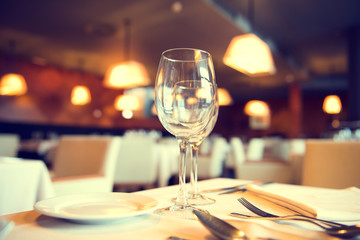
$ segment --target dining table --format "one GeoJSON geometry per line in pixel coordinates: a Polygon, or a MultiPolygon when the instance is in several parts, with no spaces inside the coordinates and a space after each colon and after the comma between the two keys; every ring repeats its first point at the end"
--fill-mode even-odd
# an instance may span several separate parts
{"type": "MultiPolygon", "coordinates": [[[[158,214],[154,210],[172,205],[171,199],[177,195],[180,186],[174,185],[130,193],[125,193],[139,199],[150,198],[156,202],[155,206],[149,211],[145,211],[138,214],[128,214],[110,219],[102,218],[103,221],[77,221],[70,218],[45,214],[38,209],[1,216],[0,219],[13,223],[12,230],[1,240],[39,240],[43,239],[60,240],[70,239],[75,240],[86,240],[99,239],[103,240],[136,239],[167,239],[171,236],[176,236],[183,239],[196,240],[194,239],[212,240],[219,239],[211,234],[195,217],[191,219],[185,219],[158,214]]],[[[274,221],[259,219],[243,219],[230,216],[230,213],[235,212],[246,214],[252,213],[238,202],[238,198],[243,197],[247,198],[259,207],[281,214],[290,214],[291,210],[269,201],[255,192],[250,191],[240,191],[228,193],[220,192],[205,192],[211,190],[245,184],[252,184],[254,181],[228,178],[215,178],[197,182],[200,191],[206,191],[202,194],[217,200],[212,204],[192,207],[208,211],[211,214],[227,222],[240,229],[244,230],[249,237],[258,237],[276,239],[338,239],[325,233],[321,228],[306,222],[274,221]]],[[[325,212],[320,213],[326,216],[326,208],[329,212],[339,207],[339,211],[346,212],[342,216],[338,215],[333,216],[336,220],[337,216],[345,218],[337,219],[343,223],[350,224],[360,223],[360,194],[358,188],[342,189],[330,189],[288,184],[270,183],[260,187],[273,194],[283,193],[287,196],[292,197],[300,196],[295,201],[314,202],[324,206],[325,212]],[[345,197],[344,207],[340,206],[339,202],[344,201],[343,197],[345,197]],[[346,219],[347,213],[352,218],[346,219]]],[[[58,202],[59,206],[65,202],[58,202]]],[[[115,192],[107,194],[120,194],[115,192]]]]}

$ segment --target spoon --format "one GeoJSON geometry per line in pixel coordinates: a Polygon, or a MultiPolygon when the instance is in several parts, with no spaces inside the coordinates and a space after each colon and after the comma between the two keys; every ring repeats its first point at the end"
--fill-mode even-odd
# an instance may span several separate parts
{"type": "Polygon", "coordinates": [[[244,231],[241,230],[236,228],[230,224],[214,216],[213,216],[207,212],[196,209],[193,209],[193,212],[197,217],[202,225],[203,225],[214,235],[220,238],[220,239],[231,240],[244,240],[248,239],[271,240],[271,238],[257,238],[259,237],[251,238],[247,237],[244,231]]]}

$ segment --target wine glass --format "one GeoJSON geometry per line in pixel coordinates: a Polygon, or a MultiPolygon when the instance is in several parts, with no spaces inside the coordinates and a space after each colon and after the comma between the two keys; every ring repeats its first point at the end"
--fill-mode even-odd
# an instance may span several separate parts
{"type": "Polygon", "coordinates": [[[191,150],[190,155],[191,160],[190,181],[190,189],[188,193],[188,203],[191,205],[206,205],[210,204],[215,203],[215,199],[209,198],[200,194],[197,184],[198,179],[197,174],[197,166],[199,147],[202,142],[212,131],[216,123],[218,115],[219,109],[217,90],[216,88],[215,97],[216,104],[215,109],[207,126],[196,136],[192,136],[188,141],[191,150]]]}
{"type": "Polygon", "coordinates": [[[215,75],[211,55],[205,51],[196,49],[186,48],[169,49],[162,53],[158,69],[155,86],[155,104],[159,120],[166,130],[175,136],[179,143],[180,152],[179,163],[179,191],[176,199],[171,206],[155,211],[158,213],[185,218],[193,219],[192,208],[187,199],[187,194],[185,190],[186,170],[187,143],[191,137],[199,135],[205,128],[208,124],[216,109],[216,88],[215,75]]]}

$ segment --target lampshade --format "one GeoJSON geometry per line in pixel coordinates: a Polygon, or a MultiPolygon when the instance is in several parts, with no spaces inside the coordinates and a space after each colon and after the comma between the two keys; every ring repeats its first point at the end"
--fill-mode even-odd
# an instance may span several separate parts
{"type": "Polygon", "coordinates": [[[233,102],[233,100],[231,96],[227,90],[223,88],[218,88],[218,94],[219,104],[220,106],[224,106],[231,105],[233,102]]]}
{"type": "Polygon", "coordinates": [[[106,73],[105,78],[103,83],[105,87],[118,89],[121,88],[129,88],[150,85],[150,79],[148,74],[145,68],[141,63],[134,61],[126,61],[118,64],[111,65],[106,73]]]}
{"type": "Polygon", "coordinates": [[[7,74],[6,74],[1,78],[0,85],[0,95],[22,95],[26,93],[27,91],[27,85],[25,80],[23,76],[19,74],[11,73],[7,74]]]}
{"type": "Polygon", "coordinates": [[[323,106],[323,110],[325,113],[332,114],[337,114],[341,112],[342,106],[340,98],[336,95],[329,95],[324,99],[323,106]]]}
{"type": "Polygon", "coordinates": [[[240,35],[233,38],[231,41],[223,58],[223,63],[228,66],[237,70],[245,74],[250,76],[269,75],[274,74],[276,71],[271,52],[269,46],[262,40],[254,34],[250,33],[248,34],[240,35]]]}
{"type": "Polygon", "coordinates": [[[250,116],[266,116],[270,115],[270,110],[268,104],[265,102],[257,100],[252,100],[248,102],[247,103],[244,109],[245,113],[250,116]]]}
{"type": "Polygon", "coordinates": [[[71,103],[75,105],[83,105],[87,104],[91,102],[91,95],[89,90],[86,86],[78,85],[79,86],[75,86],[72,90],[71,97],[71,103]]]}
{"type": "Polygon", "coordinates": [[[119,95],[115,100],[114,106],[116,110],[122,111],[125,110],[139,110],[141,106],[141,104],[140,100],[137,96],[129,95],[119,95]]]}

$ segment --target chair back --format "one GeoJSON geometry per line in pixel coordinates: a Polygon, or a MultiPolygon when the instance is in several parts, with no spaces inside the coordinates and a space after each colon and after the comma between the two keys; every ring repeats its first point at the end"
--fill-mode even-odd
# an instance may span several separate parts
{"type": "Polygon", "coordinates": [[[61,136],[58,146],[56,150],[53,167],[53,171],[54,177],[64,177],[99,174],[102,174],[113,181],[114,172],[114,168],[119,151],[119,148],[121,144],[121,137],[103,136],[61,136]]]}
{"type": "Polygon", "coordinates": [[[16,157],[18,152],[18,150],[20,143],[20,137],[16,134],[0,134],[0,156],[11,157],[16,157]]]}
{"type": "MultiPolygon", "coordinates": [[[[210,154],[205,156],[199,155],[198,160],[198,175],[199,179],[204,179],[208,178],[219,177],[222,175],[223,171],[224,163],[229,147],[227,142],[225,138],[221,137],[214,137],[213,141],[213,145],[212,145],[210,154]]],[[[187,172],[187,175],[189,175],[189,172],[187,172]]],[[[189,162],[188,165],[190,164],[189,162]]]]}
{"type": "Polygon", "coordinates": [[[118,157],[116,162],[114,180],[115,185],[130,184],[153,184],[156,182],[157,178],[158,161],[156,153],[156,138],[149,136],[123,136],[122,143],[120,148],[118,157]]]}
{"type": "Polygon", "coordinates": [[[236,165],[244,163],[244,162],[246,159],[246,157],[244,145],[242,140],[238,137],[232,137],[229,142],[230,147],[230,151],[228,152],[228,156],[225,163],[228,166],[235,168],[236,165]]]}
{"type": "Polygon", "coordinates": [[[360,176],[359,172],[360,166],[360,141],[336,141],[325,139],[319,139],[317,140],[307,140],[303,166],[302,185],[330,188],[344,188],[353,186],[360,187],[360,176]]]}
{"type": "Polygon", "coordinates": [[[265,146],[265,140],[262,138],[252,138],[249,142],[247,150],[247,160],[252,161],[259,161],[263,159],[265,146]]]}

